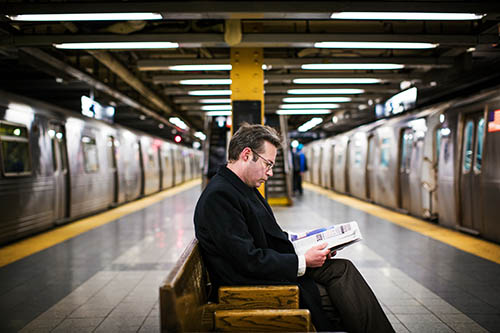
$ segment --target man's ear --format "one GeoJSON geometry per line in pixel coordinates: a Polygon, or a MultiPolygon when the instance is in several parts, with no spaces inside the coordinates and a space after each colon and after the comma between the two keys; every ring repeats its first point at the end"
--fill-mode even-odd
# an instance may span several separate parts
{"type": "Polygon", "coordinates": [[[245,147],[240,154],[240,159],[241,159],[246,162],[250,157],[251,149],[249,147],[245,147]]]}

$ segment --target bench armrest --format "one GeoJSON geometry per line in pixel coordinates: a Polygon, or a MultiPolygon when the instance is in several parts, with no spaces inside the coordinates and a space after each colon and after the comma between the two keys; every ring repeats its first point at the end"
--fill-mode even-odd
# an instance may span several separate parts
{"type": "Polygon", "coordinates": [[[267,286],[256,286],[220,287],[218,293],[219,301],[219,305],[223,308],[254,309],[299,309],[299,289],[297,285],[267,286]]]}
{"type": "Polygon", "coordinates": [[[299,309],[289,309],[287,310],[219,310],[215,312],[215,331],[222,331],[240,332],[256,331],[264,332],[271,331],[306,332],[312,329],[309,310],[299,309]]]}

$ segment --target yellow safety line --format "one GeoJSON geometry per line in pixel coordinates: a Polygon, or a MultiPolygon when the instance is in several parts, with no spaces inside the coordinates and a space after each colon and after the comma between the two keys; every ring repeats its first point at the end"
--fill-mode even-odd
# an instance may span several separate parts
{"type": "Polygon", "coordinates": [[[423,220],[387,209],[364,201],[330,191],[305,182],[304,187],[308,189],[324,195],[331,199],[389,221],[393,223],[427,236],[447,244],[461,250],[500,264],[500,245],[495,244],[466,234],[439,226],[423,220]]]}
{"type": "Polygon", "coordinates": [[[85,232],[113,221],[123,216],[134,212],[149,206],[171,196],[200,184],[201,179],[196,179],[175,187],[121,206],[112,209],[102,213],[73,222],[46,232],[6,246],[0,249],[0,267],[4,266],[67,240],[77,236],[85,232]]]}

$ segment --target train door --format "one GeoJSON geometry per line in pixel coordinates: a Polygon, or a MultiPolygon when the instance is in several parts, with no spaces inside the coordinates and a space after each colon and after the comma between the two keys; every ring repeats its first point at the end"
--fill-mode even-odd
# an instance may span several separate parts
{"type": "Polygon", "coordinates": [[[63,220],[69,216],[69,175],[65,133],[64,125],[57,123],[50,123],[49,134],[51,139],[55,187],[55,191],[54,216],[56,223],[63,220]]]}
{"type": "Polygon", "coordinates": [[[349,180],[350,175],[350,171],[351,165],[350,167],[351,154],[350,150],[352,145],[351,144],[351,140],[348,140],[346,146],[345,154],[346,156],[345,167],[344,172],[345,170],[345,193],[350,193],[350,178],[349,180]]]}
{"type": "Polygon", "coordinates": [[[481,231],[480,186],[480,181],[484,133],[485,124],[483,112],[479,112],[473,114],[467,115],[464,120],[462,151],[460,186],[460,195],[462,215],[461,226],[475,233],[481,231]]]}
{"type": "Polygon", "coordinates": [[[410,211],[411,203],[410,173],[411,171],[410,165],[412,153],[414,134],[412,128],[405,128],[401,133],[399,149],[400,154],[399,159],[399,207],[407,211],[410,211]]]}
{"type": "Polygon", "coordinates": [[[334,143],[331,147],[330,163],[329,167],[330,173],[331,171],[330,178],[330,188],[335,190],[334,168],[335,170],[335,145],[334,143]]]}
{"type": "Polygon", "coordinates": [[[368,136],[367,160],[366,167],[366,198],[371,201],[375,200],[374,199],[373,193],[374,185],[374,170],[375,144],[375,140],[373,135],[368,136]]]}
{"type": "Polygon", "coordinates": [[[108,136],[107,143],[108,166],[109,166],[108,170],[110,177],[112,183],[110,189],[110,196],[112,199],[112,203],[113,205],[117,204],[118,200],[118,173],[116,153],[116,140],[114,136],[108,136]]]}
{"type": "Polygon", "coordinates": [[[145,188],[146,174],[145,176],[146,170],[146,166],[144,162],[143,150],[143,146],[140,140],[139,139],[137,143],[138,147],[138,151],[140,167],[140,194],[142,197],[145,193],[145,188]]]}

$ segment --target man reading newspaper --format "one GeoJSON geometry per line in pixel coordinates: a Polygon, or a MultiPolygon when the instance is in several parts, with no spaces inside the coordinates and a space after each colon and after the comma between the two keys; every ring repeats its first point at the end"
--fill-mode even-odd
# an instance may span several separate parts
{"type": "Polygon", "coordinates": [[[202,193],[196,207],[194,217],[195,231],[214,291],[221,285],[296,284],[300,288],[300,306],[310,310],[312,320],[317,331],[332,331],[343,329],[351,333],[360,332],[393,332],[391,325],[372,291],[357,269],[349,260],[341,259],[325,260],[331,251],[325,248],[326,242],[312,247],[303,255],[297,254],[288,236],[277,223],[271,208],[256,188],[263,183],[273,174],[272,169],[276,159],[277,150],[281,145],[281,140],[275,130],[267,126],[246,124],[241,126],[231,139],[228,151],[228,165],[221,167],[202,193]],[[327,296],[342,318],[340,328],[326,314],[317,284],[323,285],[327,291],[327,296]]]}

